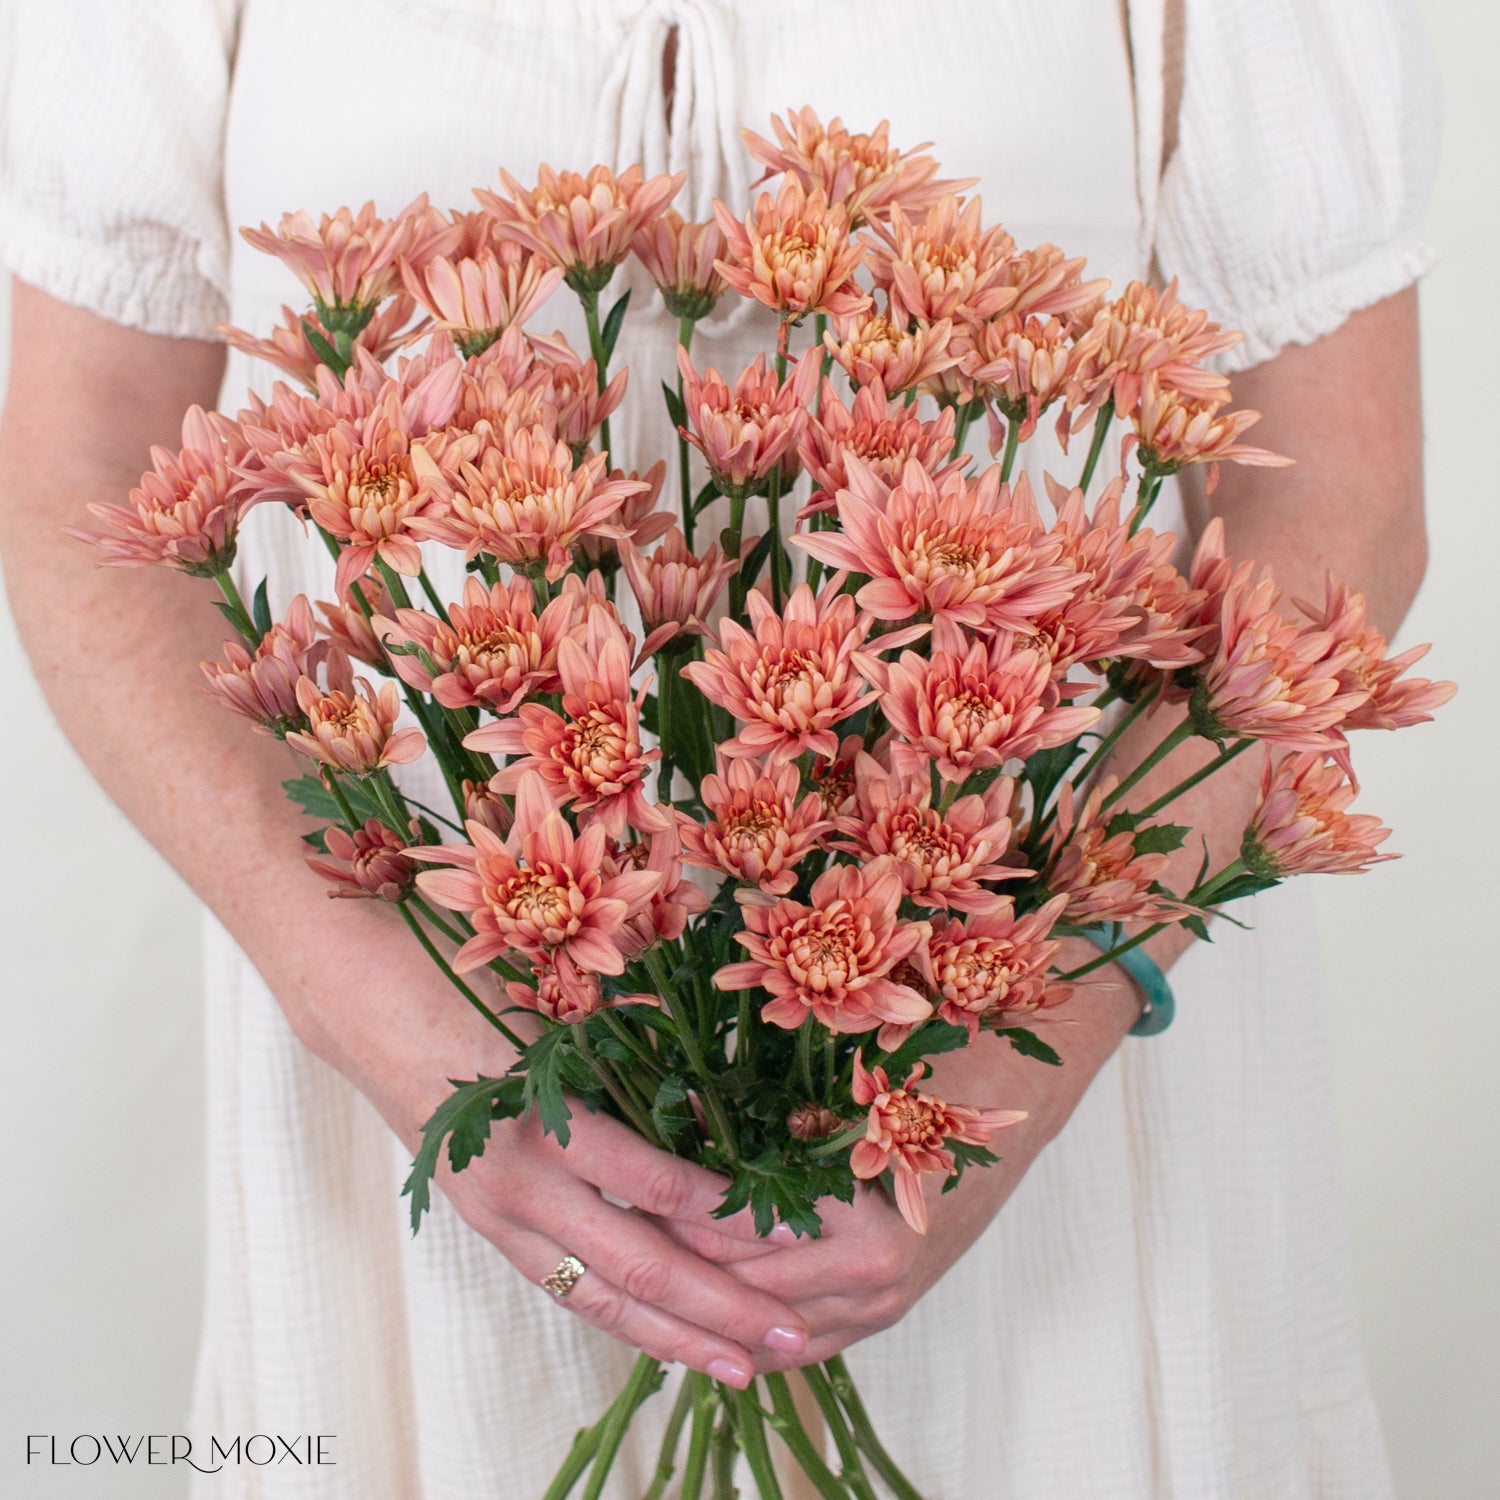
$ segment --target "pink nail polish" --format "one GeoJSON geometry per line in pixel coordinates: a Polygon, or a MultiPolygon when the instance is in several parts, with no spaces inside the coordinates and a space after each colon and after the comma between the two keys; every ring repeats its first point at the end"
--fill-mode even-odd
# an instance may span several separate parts
{"type": "Polygon", "coordinates": [[[740,1389],[746,1389],[752,1380],[751,1372],[729,1359],[721,1358],[711,1361],[707,1366],[705,1372],[713,1379],[740,1389]]]}
{"type": "Polygon", "coordinates": [[[792,1329],[778,1326],[770,1329],[765,1335],[763,1341],[765,1347],[778,1352],[796,1355],[802,1353],[806,1346],[806,1338],[802,1333],[792,1329]]]}
{"type": "Polygon", "coordinates": [[[798,1238],[794,1230],[788,1225],[784,1223],[778,1223],[766,1238],[772,1243],[784,1246],[795,1244],[798,1238]]]}

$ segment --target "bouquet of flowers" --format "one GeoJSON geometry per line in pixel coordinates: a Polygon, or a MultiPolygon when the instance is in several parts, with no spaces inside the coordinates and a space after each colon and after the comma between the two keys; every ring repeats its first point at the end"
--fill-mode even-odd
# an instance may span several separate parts
{"type": "MultiPolygon", "coordinates": [[[[1206,938],[1208,916],[1295,873],[1366,869],[1388,830],[1353,813],[1348,732],[1421,721],[1453,688],[1405,676],[1421,650],[1389,657],[1358,596],[1335,583],[1296,613],[1254,562],[1231,560],[1216,522],[1180,571],[1176,538],[1146,524],[1164,479],[1187,466],[1286,461],[1241,441],[1257,414],[1228,409],[1228,383],[1204,364],[1237,339],[1166,290],[1133,283],[1117,296],[1053,244],[1023,250],[929,156],[800,111],[746,142],[778,187],[691,224],[668,208],[682,180],[597,168],[479,191],[477,211],[290,215],[245,237],[291,267],[313,298],[263,340],[229,328],[228,339],[294,377],[231,418],[195,409],[123,507],[98,507],[106,562],[163,565],[216,581],[234,638],[205,670],[210,693],[311,763],[286,791],[325,825],[308,860],[338,894],[390,902],[460,995],[516,1049],[509,1073],[461,1083],[432,1117],[406,1189],[418,1225],[443,1151],[458,1170],[483,1151],[493,1122],[531,1112],[565,1145],[573,1110],[609,1111],[659,1148],[700,1162],[728,1180],[721,1212],[817,1236],[820,1202],[884,1186],[916,1234],[927,1225],[925,1186],[986,1165],[1017,1111],[947,1102],[923,1086],[931,1059],[992,1032],[1041,1066],[1057,1064],[1047,1016],[1087,976],[1177,922],[1206,938]],[[642,262],[680,328],[678,380],[663,384],[662,449],[628,472],[611,441],[629,296],[605,297],[628,256],[642,262]],[[1176,797],[1259,745],[1262,792],[1237,857],[1172,890],[1162,876],[1193,830],[1169,820],[1176,797]],[[333,601],[271,609],[266,582],[242,592],[231,569],[248,508],[279,507],[336,561],[333,601]],[[729,378],[693,358],[694,328],[729,294],[758,302],[772,348],[729,378]],[[1017,456],[1049,412],[1060,442],[1089,433],[1078,472],[1034,492],[1017,456]],[[588,356],[524,326],[563,283],[582,302],[588,356]],[[1132,789],[1192,737],[1213,742],[1213,757],[1142,806],[1132,789]],[[1107,761],[1126,728],[1152,715],[1164,726],[1156,747],[1120,779],[1107,761]],[[427,758],[452,805],[429,807],[395,769],[427,758]],[[1099,957],[1060,973],[1061,938],[1092,935],[1099,957]],[[433,582],[443,550],[462,555],[461,596],[433,582]],[[1119,473],[1094,483],[1120,423],[1119,473]],[[671,462],[677,503],[660,502],[671,462]]],[[[740,1453],[762,1498],[780,1496],[769,1433],[825,1497],[917,1496],[875,1433],[841,1359],[804,1372],[834,1444],[825,1461],[778,1374],[738,1391],[694,1372],[682,1382],[650,1498],[682,1467],[681,1496],[726,1495],[740,1453]]],[[[618,1399],[566,1456],[546,1498],[600,1493],[631,1417],[665,1375],[645,1354],[618,1399]]]]}

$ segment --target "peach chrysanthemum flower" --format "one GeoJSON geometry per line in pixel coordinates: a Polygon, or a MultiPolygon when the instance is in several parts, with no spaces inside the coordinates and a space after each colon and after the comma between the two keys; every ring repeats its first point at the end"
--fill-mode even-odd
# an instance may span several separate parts
{"type": "Polygon", "coordinates": [[[1243,836],[1241,857],[1252,873],[1268,880],[1310,873],[1360,873],[1375,863],[1400,857],[1394,854],[1375,852],[1391,833],[1375,816],[1346,813],[1356,791],[1345,771],[1318,752],[1303,752],[1266,758],[1257,805],[1243,836]]]}
{"type": "Polygon", "coordinates": [[[465,456],[452,468],[437,464],[420,448],[415,452],[419,473],[431,485],[435,506],[413,524],[421,535],[462,550],[470,561],[483,551],[523,573],[543,575],[553,583],[569,571],[578,539],[590,531],[619,535],[614,519],[624,500],[647,487],[643,481],[605,479],[606,456],[595,453],[575,468],[570,449],[541,425],[519,431],[503,442],[488,442],[481,448],[477,463],[465,456]]]}
{"type": "Polygon", "coordinates": [[[645,869],[657,873],[661,878],[646,907],[630,919],[617,941],[627,959],[635,956],[661,941],[674,941],[684,933],[688,919],[706,910],[710,903],[707,893],[685,876],[682,867],[682,853],[677,830],[673,828],[651,833],[648,844],[634,843],[606,852],[604,870],[607,877],[625,869],[645,869]]]}
{"type": "Polygon", "coordinates": [[[420,891],[441,906],[468,914],[476,935],[460,948],[452,961],[460,974],[484,966],[509,951],[521,953],[535,964],[557,964],[560,958],[591,974],[620,975],[626,966],[619,944],[624,926],[645,908],[662,877],[653,870],[630,870],[608,877],[603,872],[606,832],[597,822],[576,836],[536,772],[523,775],[516,790],[514,825],[504,841],[479,821],[465,825],[470,843],[417,847],[408,852],[421,862],[451,865],[453,869],[424,871],[416,878],[420,891]]]}
{"type": "MultiPolygon", "coordinates": [[[[228,324],[217,325],[228,346],[283,370],[310,388],[316,388],[317,371],[326,364],[308,337],[308,327],[333,347],[336,336],[323,325],[314,309],[300,315],[288,306],[282,306],[282,321],[274,327],[268,339],[259,339],[252,334],[228,324]]],[[[424,329],[425,323],[415,330],[407,328],[415,312],[415,303],[405,294],[391,297],[377,309],[353,338],[354,347],[367,350],[374,359],[383,361],[424,329]]]]}
{"type": "Polygon", "coordinates": [[[402,273],[408,293],[431,315],[435,326],[450,333],[464,358],[480,354],[513,324],[523,324],[553,293],[562,280],[562,270],[513,241],[500,241],[463,259],[435,256],[419,267],[403,262],[402,273]]]}
{"type": "Polygon", "coordinates": [[[647,994],[621,994],[606,1000],[597,974],[579,969],[564,950],[558,949],[546,958],[532,963],[532,984],[510,980],[504,987],[507,997],[513,1005],[539,1014],[551,1021],[567,1025],[580,1024],[601,1009],[639,1004],[660,1007],[659,997],[647,994]]]}
{"type": "Polygon", "coordinates": [[[704,777],[699,795],[710,818],[702,824],[685,813],[677,813],[684,858],[690,865],[719,870],[774,897],[787,894],[797,883],[796,867],[833,826],[825,817],[821,797],[815,792],[800,796],[800,775],[794,763],[767,767],[752,759],[733,759],[717,752],[717,773],[704,777]]]}
{"type": "Polygon", "coordinates": [[[856,656],[856,666],[881,695],[881,707],[898,736],[889,747],[893,767],[904,775],[923,774],[932,762],[943,780],[962,782],[973,772],[993,768],[1069,741],[1098,721],[1098,709],[1063,706],[1045,654],[1016,646],[1005,632],[990,642],[972,641],[962,657],[935,649],[930,660],[908,650],[890,665],[863,651],[856,656]]]}
{"type": "Polygon", "coordinates": [[[634,697],[630,687],[630,643],[620,625],[603,609],[589,614],[584,641],[566,635],[556,649],[563,694],[560,713],[541,703],[521,702],[515,716],[482,726],[463,738],[466,749],[524,757],[507,766],[493,782],[500,791],[513,791],[527,773],[538,773],[557,801],[567,803],[585,826],[599,823],[613,839],[622,838],[627,825],[648,833],[674,827],[670,812],[648,800],[646,783],[651,767],[662,757],[659,749],[645,750],[640,739],[640,717],[647,691],[645,684],[634,697]]]}
{"type": "Polygon", "coordinates": [[[962,206],[957,198],[947,194],[929,208],[924,218],[916,222],[898,207],[892,209],[890,229],[881,231],[886,243],[872,251],[870,263],[876,286],[889,296],[891,320],[899,326],[914,318],[935,324],[947,319],[981,322],[1006,310],[1017,300],[1018,288],[1006,284],[1006,265],[1014,250],[1014,241],[1002,227],[981,228],[981,199],[975,198],[962,206]]]}
{"type": "Polygon", "coordinates": [[[793,1031],[811,1019],[837,1033],[860,1033],[883,1027],[908,1028],[931,1014],[931,1006],[917,991],[889,979],[890,969],[924,945],[930,928],[926,922],[903,922],[896,916],[903,886],[893,861],[884,858],[865,867],[838,865],[827,870],[812,884],[809,905],[782,898],[770,906],[742,905],[746,929],[735,936],[751,957],[719,969],[713,981],[720,990],[763,989],[773,997],[760,1010],[765,1022],[793,1031]]]}
{"type": "Polygon", "coordinates": [[[1458,689],[1454,682],[1417,679],[1401,680],[1407,670],[1426,655],[1431,646],[1422,644],[1394,657],[1387,657],[1387,639],[1367,623],[1365,598],[1328,578],[1325,584],[1325,598],[1321,608],[1298,602],[1315,626],[1329,632],[1336,641],[1355,647],[1357,655],[1340,673],[1341,683],[1351,690],[1365,690],[1369,698],[1349,712],[1342,725],[1344,731],[1375,728],[1391,730],[1430,721],[1433,711],[1452,698],[1458,689]]]}
{"type": "Polygon", "coordinates": [[[349,658],[360,661],[386,675],[391,672],[391,664],[370,623],[377,616],[391,617],[395,607],[383,581],[376,574],[368,574],[350,584],[348,604],[317,600],[316,606],[323,619],[321,630],[332,646],[349,658]]]}
{"type": "Polygon", "coordinates": [[[926,141],[904,152],[890,147],[888,122],[883,120],[871,132],[850,132],[836,116],[825,126],[808,106],[787,112],[786,123],[773,115],[771,124],[778,141],[774,143],[747,129],[741,132],[750,155],[767,167],[767,176],[788,173],[809,193],[820,188],[829,202],[843,206],[853,226],[884,219],[896,205],[909,214],[921,213],[945,194],[960,193],[975,185],[976,179],[936,179],[939,163],[925,154],[931,143],[926,141]]]}
{"type": "Polygon", "coordinates": [[[1164,385],[1155,371],[1144,377],[1139,403],[1131,422],[1137,437],[1141,461],[1156,474],[1174,474],[1187,465],[1203,463],[1211,464],[1205,489],[1212,494],[1217,482],[1217,464],[1223,460],[1251,466],[1287,466],[1294,460],[1238,441],[1243,432],[1260,420],[1260,413],[1246,409],[1225,412],[1223,400],[1201,400],[1164,385]]]}
{"type": "Polygon", "coordinates": [[[867,307],[870,299],[854,278],[864,254],[864,246],[851,238],[849,214],[839,205],[831,205],[821,188],[809,192],[794,178],[787,178],[775,196],[763,192],[742,223],[723,203],[716,201],[713,209],[726,243],[725,253],[714,265],[727,284],[743,296],[760,302],[781,316],[784,353],[785,325],[813,312],[844,317],[867,307]]]}
{"type": "Polygon", "coordinates": [[[307,721],[307,730],[286,733],[286,743],[324,764],[351,774],[364,775],[387,766],[414,762],[424,753],[427,743],[421,731],[413,727],[395,729],[400,710],[400,696],[394,683],[385,682],[377,689],[367,679],[356,679],[350,685],[346,676],[343,685],[330,686],[325,692],[309,677],[299,679],[296,693],[298,705],[307,721]]]}
{"type": "Polygon", "coordinates": [[[128,505],[90,503],[87,510],[106,525],[106,529],[63,526],[65,533],[102,551],[101,565],[128,567],[162,564],[193,576],[212,577],[226,573],[235,558],[238,527],[244,504],[236,498],[236,482],[232,467],[239,446],[239,427],[228,418],[193,405],[185,415],[182,426],[183,447],[177,452],[153,444],[150,453],[153,467],[129,493],[128,505]]]}
{"type": "Polygon", "coordinates": [[[864,681],[854,667],[852,654],[862,645],[871,625],[849,596],[841,594],[842,574],[827,582],[816,598],[807,584],[798,585],[778,615],[762,590],[752,591],[747,600],[751,629],[728,617],[719,624],[719,650],[708,649],[702,661],[687,664],[681,671],[708,699],[729,711],[744,727],[722,747],[730,756],[770,756],[771,765],[793,760],[805,752],[836,756],[840,742],[832,727],[858,712],[870,699],[864,681]]]}
{"type": "Polygon", "coordinates": [[[663,175],[647,180],[638,164],[617,175],[606,166],[596,165],[585,175],[569,171],[558,172],[542,163],[535,190],[527,190],[503,168],[499,174],[508,197],[481,188],[474,191],[484,210],[495,218],[500,236],[520,243],[563,270],[569,286],[582,294],[597,293],[607,284],[616,266],[627,257],[635,234],[663,213],[684,182],[684,174],[663,175]]]}
{"type": "Polygon", "coordinates": [[[680,529],[672,524],[660,546],[649,555],[641,553],[629,539],[618,544],[621,565],[640,608],[642,622],[648,634],[640,649],[641,661],[670,645],[677,652],[691,644],[691,637],[709,635],[706,617],[739,563],[737,559],[726,558],[716,543],[700,556],[691,552],[680,529]]]}
{"type": "Polygon", "coordinates": [[[860,609],[885,622],[931,619],[933,648],[959,655],[976,632],[1025,631],[1045,611],[1064,603],[1080,586],[1076,574],[1056,562],[1062,546],[1041,528],[1025,475],[1013,491],[993,465],[973,484],[954,471],[938,482],[917,462],[908,461],[893,489],[859,459],[846,454],[848,485],[836,498],[842,530],[795,534],[792,543],[830,566],[869,577],[855,596],[860,609]]]}
{"type": "Polygon", "coordinates": [[[808,1101],[798,1106],[788,1114],[786,1122],[788,1131],[795,1139],[810,1143],[826,1139],[841,1130],[844,1122],[827,1107],[815,1101],[808,1101]]]}
{"type": "Polygon", "coordinates": [[[864,740],[862,735],[848,735],[839,744],[834,756],[814,755],[808,778],[810,784],[820,797],[825,818],[833,819],[851,812],[855,805],[856,789],[856,766],[859,755],[864,752],[864,740]]]}
{"type": "Polygon", "coordinates": [[[1192,910],[1162,893],[1157,884],[1171,861],[1167,852],[1138,852],[1138,845],[1153,825],[1132,827],[1127,821],[1110,833],[1111,819],[1102,815],[1103,804],[1117,786],[1117,778],[1106,777],[1092,788],[1080,804],[1073,785],[1065,781],[1059,791],[1057,819],[1050,836],[1050,853],[1041,877],[1048,891],[1068,898],[1060,920],[1084,927],[1101,921],[1171,923],[1191,914],[1192,910]]]}
{"type": "Polygon", "coordinates": [[[1017,918],[1010,898],[1005,898],[994,911],[936,922],[926,950],[927,976],[940,999],[937,1014],[950,1024],[967,1028],[973,1039],[981,1026],[1004,1026],[1023,1016],[1060,1004],[1071,995],[1071,987],[1048,982],[1047,971],[1061,944],[1050,936],[1069,899],[1059,894],[1038,909],[1017,918]]]}
{"type": "Polygon", "coordinates": [[[1042,412],[1065,393],[1069,380],[1073,378],[1078,356],[1067,327],[1059,318],[1009,312],[991,321],[971,327],[961,368],[976,398],[995,405],[1008,421],[1020,424],[1018,440],[1024,442],[1032,436],[1042,412]]]}
{"type": "Polygon", "coordinates": [[[558,647],[572,625],[573,612],[569,601],[559,597],[537,614],[533,585],[524,577],[514,576],[487,589],[478,578],[466,579],[462,603],[450,606],[447,621],[419,610],[397,608],[393,618],[379,618],[372,623],[380,639],[417,647],[423,655],[393,652],[390,662],[405,683],[434,697],[445,709],[486,708],[497,714],[510,714],[525,697],[558,691],[558,647]]]}
{"type": "Polygon", "coordinates": [[[222,662],[201,662],[209,694],[224,706],[249,719],[266,732],[282,738],[290,730],[306,726],[296,693],[300,679],[313,676],[328,646],[320,646],[308,598],[299,594],[293,600],[284,621],[274,623],[252,653],[236,639],[224,642],[222,662]]]}
{"type": "Polygon", "coordinates": [[[809,418],[798,448],[800,459],[817,487],[809,503],[799,512],[799,519],[834,510],[836,493],[849,485],[846,455],[858,457],[876,477],[889,484],[898,483],[907,463],[913,461],[929,473],[937,484],[966,465],[964,458],[952,459],[955,420],[952,409],[943,410],[934,420],[923,421],[913,409],[898,401],[888,401],[878,376],[856,393],[851,408],[843,405],[829,380],[824,382],[820,411],[809,418]]]}
{"type": "Polygon", "coordinates": [[[329,826],[323,833],[328,858],[305,856],[305,861],[312,870],[334,885],[328,893],[330,898],[376,899],[394,903],[405,900],[413,888],[417,869],[407,853],[407,841],[375,817],[351,834],[341,827],[329,826]]]}
{"type": "Polygon", "coordinates": [[[400,288],[400,256],[421,253],[421,242],[447,228],[440,216],[430,213],[425,193],[393,219],[380,219],[369,201],[355,215],[346,206],[315,221],[305,210],[284,215],[275,231],[263,222],[259,229],[243,228],[240,233],[252,247],[281,259],[312,293],[325,326],[337,320],[329,316],[339,310],[354,309],[363,313],[400,288]]]}
{"type": "Polygon", "coordinates": [[[1006,261],[1003,281],[1016,289],[1016,298],[1007,311],[1028,320],[1057,317],[1070,323],[1082,310],[1096,306],[1109,285],[1108,278],[1096,278],[1086,282],[1081,277],[1086,261],[1084,257],[1069,257],[1056,245],[1044,243],[1029,250],[1014,252],[1006,261]]]}
{"type": "Polygon", "coordinates": [[[624,398],[630,371],[622,366],[601,392],[598,385],[597,364],[593,359],[581,360],[563,339],[533,341],[538,358],[527,386],[539,395],[543,404],[543,419],[569,447],[579,462],[605,420],[613,414],[624,398]]]}
{"type": "Polygon", "coordinates": [[[579,540],[579,552],[593,568],[611,572],[621,564],[620,545],[628,540],[638,550],[665,536],[676,522],[673,510],[657,508],[666,474],[666,461],[658,460],[645,472],[610,469],[608,479],[640,482],[645,488],[626,498],[612,519],[612,526],[621,532],[620,536],[587,533],[579,540]]]}
{"type": "Polygon", "coordinates": [[[636,232],[631,247],[661,293],[668,313],[674,318],[696,321],[708,316],[728,286],[714,264],[727,253],[723,231],[715,220],[698,223],[684,220],[675,210],[669,210],[636,232]]]}
{"type": "Polygon", "coordinates": [[[744,496],[760,491],[779,464],[787,480],[785,460],[795,449],[808,417],[807,406],[818,381],[820,358],[817,350],[808,350],[782,383],[767,366],[764,354],[738,375],[731,390],[716,368],[710,367],[700,377],[685,349],[678,348],[678,361],[684,384],[684,401],[688,422],[680,435],[703,454],[717,486],[725,496],[744,496]]]}
{"type": "Polygon", "coordinates": [[[1000,863],[1010,846],[1014,829],[1009,815],[1015,783],[1002,776],[982,793],[958,798],[943,812],[933,807],[930,774],[901,775],[885,770],[870,754],[861,753],[856,762],[856,803],[852,812],[835,820],[840,837],[829,844],[866,861],[887,855],[895,859],[906,895],[919,907],[977,912],[993,909],[1003,899],[981,883],[1020,878],[1032,872],[1000,863]]]}
{"type": "Polygon", "coordinates": [[[492,778],[488,781],[476,782],[465,778],[461,784],[465,820],[481,823],[498,837],[503,838],[509,833],[514,821],[514,811],[495,787],[492,778]]]}
{"type": "Polygon", "coordinates": [[[898,324],[887,314],[870,311],[835,320],[824,338],[825,346],[857,388],[878,380],[892,398],[917,387],[959,364],[961,351],[952,347],[954,328],[951,319],[930,323],[919,320],[898,324]]]}
{"type": "Polygon", "coordinates": [[[929,1219],[922,1186],[923,1173],[951,1177],[958,1168],[946,1141],[985,1147],[997,1130],[1024,1121],[1028,1112],[953,1105],[934,1095],[917,1093],[913,1087],[926,1073],[926,1064],[918,1061],[901,1087],[893,1087],[883,1067],[865,1068],[862,1056],[855,1054],[852,1088],[855,1103],[868,1108],[867,1134],[851,1151],[850,1164],[855,1177],[867,1181],[892,1170],[897,1208],[916,1233],[926,1234],[929,1219]]]}

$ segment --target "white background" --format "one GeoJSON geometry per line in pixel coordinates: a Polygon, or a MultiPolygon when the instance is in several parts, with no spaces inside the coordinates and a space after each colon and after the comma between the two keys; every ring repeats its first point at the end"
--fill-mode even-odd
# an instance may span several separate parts
{"type": "MultiPolygon", "coordinates": [[[[1500,55],[1500,11],[1459,0],[1423,0],[1421,7],[1446,77],[1446,149],[1428,230],[1441,262],[1422,288],[1432,564],[1402,641],[1437,641],[1427,666],[1464,689],[1433,727],[1360,740],[1361,808],[1384,815],[1407,858],[1360,878],[1318,881],[1349,1217],[1364,1337],[1402,1496],[1494,1500],[1500,1468],[1500,1124],[1495,1107],[1500,1018],[1492,952],[1500,823],[1491,772],[1500,735],[1494,650],[1500,523],[1487,411],[1496,405],[1494,251],[1500,235],[1493,171],[1500,130],[1491,65],[1500,55]]],[[[6,1026],[0,1052],[0,1138],[6,1146],[4,1206],[0,1211],[0,1492],[26,1500],[77,1495],[146,1500],[182,1493],[164,1474],[24,1469],[25,1434],[180,1431],[189,1391],[201,1285],[203,1161],[197,918],[191,897],[88,779],[47,713],[4,613],[0,616],[0,968],[6,1026]]]]}

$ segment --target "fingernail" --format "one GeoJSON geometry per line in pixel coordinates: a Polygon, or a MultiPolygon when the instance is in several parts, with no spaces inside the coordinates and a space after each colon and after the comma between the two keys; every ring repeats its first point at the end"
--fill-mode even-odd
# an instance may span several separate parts
{"type": "Polygon", "coordinates": [[[785,1223],[778,1223],[766,1238],[771,1242],[782,1246],[795,1244],[798,1237],[793,1229],[785,1223]]]}
{"type": "Polygon", "coordinates": [[[765,1347],[780,1352],[795,1355],[802,1353],[806,1346],[806,1338],[800,1331],[778,1326],[770,1329],[765,1335],[763,1341],[765,1347]]]}
{"type": "Polygon", "coordinates": [[[705,1373],[715,1380],[739,1389],[747,1389],[752,1377],[750,1371],[728,1359],[720,1358],[712,1361],[707,1365],[705,1373]]]}

